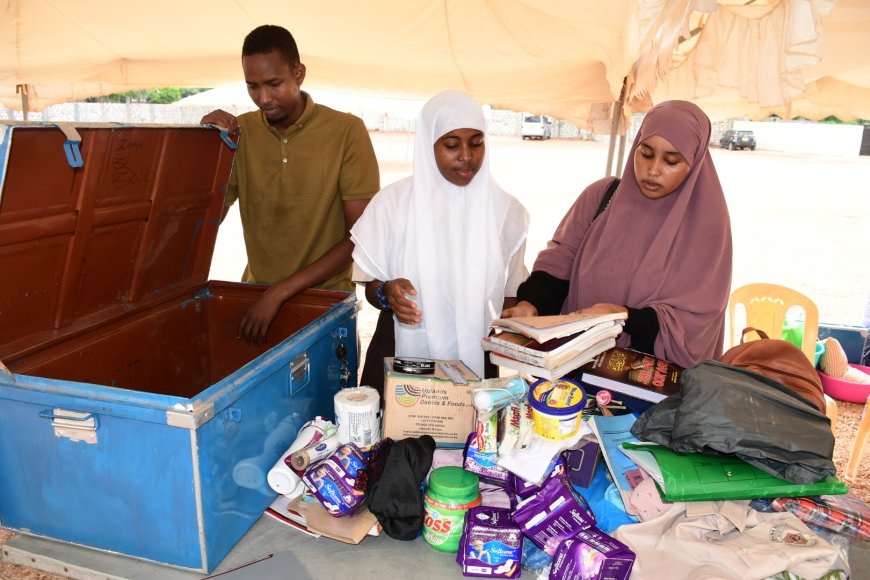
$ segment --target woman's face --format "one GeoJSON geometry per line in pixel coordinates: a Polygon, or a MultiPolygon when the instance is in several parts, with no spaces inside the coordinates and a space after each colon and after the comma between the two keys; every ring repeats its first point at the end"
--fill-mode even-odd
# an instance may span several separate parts
{"type": "Polygon", "coordinates": [[[677,189],[692,169],[689,163],[676,149],[670,142],[660,136],[654,135],[642,141],[636,150],[633,162],[636,180],[644,196],[650,199],[658,199],[668,196],[677,189]]]}
{"type": "Polygon", "coordinates": [[[475,176],[483,163],[485,152],[484,132],[474,129],[457,129],[447,133],[439,138],[434,145],[434,154],[437,166],[443,177],[452,184],[462,187],[467,186],[475,176]]]}

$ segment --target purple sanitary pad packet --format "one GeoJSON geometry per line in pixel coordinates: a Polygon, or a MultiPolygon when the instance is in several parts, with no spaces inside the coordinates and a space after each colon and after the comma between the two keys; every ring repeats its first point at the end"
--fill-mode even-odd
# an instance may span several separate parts
{"type": "Polygon", "coordinates": [[[491,447],[478,432],[472,432],[468,438],[464,450],[463,469],[479,476],[480,479],[501,486],[505,486],[510,472],[497,465],[498,454],[495,450],[496,446],[492,445],[492,451],[486,450],[491,447]]]}
{"type": "Polygon", "coordinates": [[[627,546],[593,526],[579,532],[575,535],[562,541],[555,552],[548,580],[628,580],[636,556],[627,546]]]}
{"type": "MultiPolygon", "coordinates": [[[[540,492],[547,479],[540,486],[529,482],[514,473],[510,473],[508,480],[508,489],[521,500],[528,498],[540,492]]],[[[562,456],[557,456],[554,460],[549,469],[549,474],[546,478],[553,478],[566,474],[566,467],[562,456]]]]}
{"type": "Polygon", "coordinates": [[[355,484],[357,475],[367,464],[364,456],[356,445],[351,442],[338,448],[331,456],[309,468],[301,480],[328,512],[335,517],[351,514],[364,500],[364,492],[356,489],[355,484]]]}
{"type": "Polygon", "coordinates": [[[456,559],[462,568],[464,576],[496,578],[517,578],[521,575],[523,537],[520,528],[512,521],[509,509],[484,506],[472,507],[466,512],[464,529],[461,537],[456,559]]]}
{"type": "Polygon", "coordinates": [[[539,493],[521,502],[513,513],[513,519],[520,527],[524,534],[549,555],[552,556],[560,542],[582,530],[595,524],[595,517],[585,500],[574,492],[565,475],[548,479],[539,493]]]}

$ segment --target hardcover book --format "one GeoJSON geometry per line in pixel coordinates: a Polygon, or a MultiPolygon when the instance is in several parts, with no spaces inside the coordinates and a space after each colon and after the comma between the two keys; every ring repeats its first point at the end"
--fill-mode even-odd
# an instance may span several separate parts
{"type": "MultiPolygon", "coordinates": [[[[570,374],[569,378],[581,383],[587,395],[587,398],[592,398],[595,403],[599,408],[603,407],[611,412],[609,414],[617,414],[632,413],[640,415],[656,403],[614,391],[587,382],[583,382],[580,377],[582,374],[579,370],[570,374]],[[603,390],[606,394],[600,394],[603,390]]],[[[608,414],[606,413],[595,413],[597,414],[608,414]]]]}
{"type": "Polygon", "coordinates": [[[584,331],[604,322],[615,321],[623,321],[628,318],[626,312],[598,314],[583,314],[575,313],[563,315],[519,317],[492,320],[492,328],[514,331],[534,339],[540,342],[544,342],[548,340],[572,335],[584,331]]]}
{"type": "Polygon", "coordinates": [[[680,379],[683,368],[676,364],[644,353],[621,347],[615,347],[598,356],[579,370],[583,373],[580,377],[581,382],[600,387],[616,393],[621,393],[635,398],[655,403],[680,391],[680,379]]]}

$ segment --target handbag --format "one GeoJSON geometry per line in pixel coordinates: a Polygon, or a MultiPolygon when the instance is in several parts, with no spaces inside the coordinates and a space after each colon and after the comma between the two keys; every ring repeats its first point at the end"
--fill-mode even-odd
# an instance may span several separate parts
{"type": "Polygon", "coordinates": [[[814,367],[799,348],[787,341],[769,338],[765,332],[748,326],[743,331],[740,343],[723,354],[719,360],[724,363],[761,374],[776,381],[789,388],[801,398],[824,414],[826,407],[823,389],[820,378],[814,367]],[[755,331],[762,339],[745,343],[746,334],[755,331]]]}

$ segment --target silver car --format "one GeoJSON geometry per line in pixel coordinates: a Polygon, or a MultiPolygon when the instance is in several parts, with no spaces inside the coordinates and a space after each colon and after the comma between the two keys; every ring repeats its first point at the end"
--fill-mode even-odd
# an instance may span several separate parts
{"type": "Polygon", "coordinates": [[[528,114],[524,115],[521,130],[521,135],[522,139],[538,139],[540,140],[551,138],[551,119],[544,115],[534,115],[528,114]]]}

